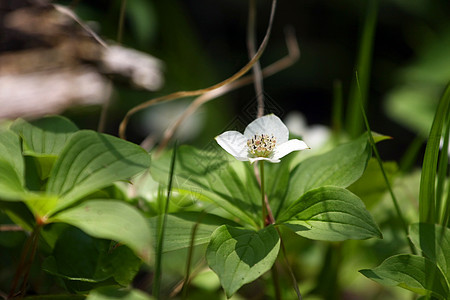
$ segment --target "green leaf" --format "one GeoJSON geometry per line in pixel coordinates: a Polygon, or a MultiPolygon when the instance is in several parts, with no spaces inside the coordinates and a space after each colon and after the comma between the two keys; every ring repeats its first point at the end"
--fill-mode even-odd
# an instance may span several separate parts
{"type": "Polygon", "coordinates": [[[48,178],[54,163],[69,137],[78,130],[77,126],[69,120],[60,116],[50,116],[30,122],[20,119],[16,120],[11,127],[16,132],[21,136],[23,143],[23,155],[32,156],[36,164],[39,176],[43,180],[48,178]]]}
{"type": "Polygon", "coordinates": [[[209,243],[206,254],[207,261],[211,269],[218,275],[228,298],[232,296],[240,287],[257,279],[272,267],[278,255],[280,244],[280,238],[275,228],[271,225],[257,232],[250,230],[242,229],[226,225],[223,225],[214,232],[209,243]]]}
{"type": "MultiPolygon", "coordinates": [[[[177,151],[177,160],[175,170],[173,192],[188,193],[201,200],[214,202],[218,206],[230,213],[234,218],[238,218],[245,223],[255,226],[259,224],[260,216],[260,191],[254,175],[252,166],[247,162],[241,162],[236,160],[227,154],[221,149],[217,149],[208,151],[204,150],[199,150],[189,146],[180,146],[177,151]]],[[[169,172],[171,153],[168,152],[153,161],[150,171],[154,179],[163,185],[167,184],[167,180],[169,172]]]]}
{"type": "Polygon", "coordinates": [[[91,131],[83,130],[72,135],[71,139],[67,142],[52,170],[47,187],[47,193],[60,196],[57,206],[49,214],[53,213],[69,206],[78,200],[96,190],[110,185],[114,182],[120,180],[125,180],[149,167],[150,163],[150,158],[147,152],[139,146],[112,136],[91,131]]]}
{"type": "Polygon", "coordinates": [[[366,239],[372,237],[382,237],[381,233],[370,214],[366,209],[362,201],[355,195],[345,189],[336,187],[323,187],[307,192],[301,197],[284,212],[276,222],[283,223],[298,234],[307,238],[318,240],[339,241],[350,239],[366,239]]]}
{"type": "Polygon", "coordinates": [[[25,194],[25,189],[23,185],[23,177],[19,177],[11,163],[0,158],[0,199],[7,201],[21,201],[25,194]]]}
{"type": "Polygon", "coordinates": [[[20,119],[16,120],[11,127],[16,132],[23,138],[23,149],[25,154],[34,155],[50,154],[56,156],[61,152],[66,142],[72,134],[78,130],[77,126],[69,120],[61,116],[50,116],[30,122],[20,119]]]}
{"type": "Polygon", "coordinates": [[[275,219],[277,219],[279,212],[283,208],[288,190],[289,181],[290,177],[290,163],[292,160],[293,156],[288,156],[279,163],[273,164],[265,164],[265,192],[269,200],[275,219]]]}
{"type": "Polygon", "coordinates": [[[151,300],[155,298],[151,297],[139,290],[133,289],[128,289],[120,288],[112,286],[107,286],[92,290],[87,297],[86,300],[115,300],[119,299],[124,300],[151,300]]]}
{"type": "Polygon", "coordinates": [[[130,284],[140,267],[141,261],[128,247],[121,245],[114,246],[110,241],[92,238],[77,228],[73,227],[69,227],[65,230],[59,233],[59,237],[55,244],[52,255],[46,258],[43,263],[43,269],[48,273],[73,281],[79,281],[91,283],[97,283],[113,277],[116,282],[124,286],[130,284]]]}
{"type": "Polygon", "coordinates": [[[435,223],[437,217],[439,212],[435,212],[435,188],[438,160],[440,139],[442,134],[442,129],[445,122],[445,119],[448,115],[450,107],[450,84],[448,84],[439,102],[433,122],[428,140],[423,162],[422,172],[419,197],[419,216],[420,222],[427,223],[435,223]]]}
{"type": "Polygon", "coordinates": [[[414,245],[423,252],[425,256],[438,265],[442,272],[450,282],[450,228],[443,228],[442,226],[435,224],[418,223],[410,225],[409,232],[410,238],[414,245]]]}
{"type": "MultiPolygon", "coordinates": [[[[182,212],[178,213],[170,214],[167,215],[164,239],[163,253],[189,247],[192,239],[192,231],[194,226],[197,226],[193,245],[199,245],[208,243],[213,232],[220,226],[224,224],[237,225],[237,224],[231,221],[215,215],[195,212],[182,212]]],[[[154,241],[156,241],[157,228],[159,216],[156,216],[148,219],[152,233],[154,231],[154,241]]]]}
{"type": "Polygon", "coordinates": [[[44,261],[42,266],[45,271],[51,274],[67,279],[75,281],[91,282],[92,283],[104,281],[113,275],[101,266],[100,258],[107,253],[109,247],[110,241],[97,239],[92,238],[77,228],[73,227],[69,227],[62,232],[56,242],[51,256],[47,257],[44,261]]]}
{"type": "Polygon", "coordinates": [[[48,222],[61,222],[69,224],[79,228],[88,234],[94,237],[114,240],[124,244],[131,248],[144,261],[149,262],[151,253],[151,242],[152,234],[148,225],[145,219],[137,209],[123,202],[109,199],[111,200],[89,200],[82,203],[81,204],[58,213],[49,219],[48,222]]]}
{"type": "Polygon", "coordinates": [[[341,145],[330,151],[324,154],[312,157],[299,164],[292,172],[289,185],[288,192],[286,196],[285,205],[289,205],[296,200],[307,191],[315,188],[327,185],[341,187],[347,187],[361,177],[366,167],[368,161],[371,156],[371,147],[369,143],[367,133],[357,139],[349,143],[341,145]]]}
{"type": "Polygon", "coordinates": [[[11,165],[23,185],[24,177],[24,163],[22,155],[22,149],[19,136],[10,130],[0,130],[0,159],[3,159],[11,165]]]}
{"type": "Polygon", "coordinates": [[[421,295],[431,295],[440,299],[445,300],[449,294],[449,289],[442,273],[432,261],[426,258],[414,255],[406,254],[391,257],[387,259],[379,266],[373,269],[366,269],[360,271],[363,275],[383,285],[390,286],[398,286],[409,290],[421,295]]]}
{"type": "Polygon", "coordinates": [[[25,191],[24,184],[24,164],[19,136],[10,130],[2,130],[0,133],[0,197],[2,200],[13,201],[20,201],[22,198],[25,191]]]}

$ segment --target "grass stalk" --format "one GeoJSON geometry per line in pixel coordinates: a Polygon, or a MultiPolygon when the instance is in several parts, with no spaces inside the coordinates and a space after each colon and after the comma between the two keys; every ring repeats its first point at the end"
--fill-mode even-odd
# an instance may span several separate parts
{"type": "Polygon", "coordinates": [[[367,0],[366,12],[360,42],[358,56],[356,66],[356,70],[361,77],[361,82],[357,83],[354,79],[350,88],[348,107],[346,118],[346,129],[352,138],[357,137],[363,130],[363,121],[358,108],[359,107],[358,102],[362,101],[363,108],[366,108],[366,103],[369,87],[372,58],[373,46],[374,41],[378,10],[378,0],[367,0]]]}
{"type": "Polygon", "coordinates": [[[162,273],[161,269],[162,261],[162,254],[163,248],[164,234],[166,222],[166,216],[168,211],[173,181],[177,149],[177,144],[175,143],[172,156],[169,176],[168,181],[167,195],[163,211],[160,215],[158,230],[157,244],[156,248],[155,261],[155,270],[153,286],[153,296],[157,299],[161,298],[160,292],[161,286],[161,279],[162,273]]]}
{"type": "Polygon", "coordinates": [[[443,127],[449,110],[450,102],[450,83],[446,88],[439,102],[430,132],[423,161],[420,185],[419,202],[419,217],[420,222],[433,224],[437,222],[436,199],[436,175],[438,166],[439,146],[443,127]]]}
{"type": "MultiPolygon", "coordinates": [[[[372,134],[371,130],[364,107],[362,101],[360,101],[359,104],[361,111],[362,116],[366,127],[367,133],[368,131],[369,140],[383,176],[385,182],[394,205],[397,214],[401,222],[402,227],[405,233],[405,236],[409,245],[411,251],[414,255],[416,252],[415,248],[411,241],[407,238],[408,236],[408,226],[406,221],[401,210],[396,197],[394,193],[391,185],[384,168],[383,163],[380,156],[374,140],[372,134]]],[[[357,85],[359,88],[359,79],[357,71],[356,73],[356,79],[357,85]]],[[[363,96],[360,94],[360,98],[363,96]]]]}
{"type": "MultiPolygon", "coordinates": [[[[442,148],[439,157],[438,173],[437,177],[436,192],[436,205],[437,223],[441,224],[442,220],[444,220],[445,216],[445,211],[441,211],[442,207],[444,207],[443,203],[444,199],[443,195],[445,186],[447,180],[448,160],[449,135],[450,133],[450,118],[447,117],[446,126],[445,124],[443,139],[442,148]]],[[[447,112],[447,116],[448,116],[449,112],[447,112]]],[[[450,109],[450,106],[447,108],[450,109]]]]}

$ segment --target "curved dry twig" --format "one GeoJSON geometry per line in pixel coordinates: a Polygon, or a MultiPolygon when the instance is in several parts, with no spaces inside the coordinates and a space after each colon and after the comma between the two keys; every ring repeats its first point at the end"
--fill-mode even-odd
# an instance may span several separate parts
{"type": "MultiPolygon", "coordinates": [[[[253,83],[253,75],[249,75],[247,76],[197,97],[171,126],[167,128],[163,135],[162,141],[160,143],[156,152],[156,156],[165,148],[181,124],[201,106],[207,102],[243,86],[253,83]]],[[[287,49],[288,47],[288,55],[268,66],[263,69],[262,72],[263,77],[268,77],[276,73],[293,65],[300,57],[300,50],[293,29],[289,27],[285,30],[287,49]]],[[[146,138],[145,141],[152,139],[150,138],[146,138]]],[[[143,144],[140,145],[147,149],[143,144]]]]}
{"type": "Polygon", "coordinates": [[[258,50],[253,58],[243,67],[239,71],[223,81],[211,86],[207,88],[190,91],[181,91],[149,100],[135,107],[128,111],[119,126],[119,135],[122,139],[126,139],[126,128],[130,118],[133,115],[137,112],[150,106],[161,102],[174,100],[179,98],[183,98],[191,96],[198,96],[217,89],[231,83],[235,81],[241,77],[251,69],[252,67],[259,59],[267,46],[271,31],[274,17],[277,0],[272,0],[271,10],[268,27],[266,33],[262,42],[258,50]]]}

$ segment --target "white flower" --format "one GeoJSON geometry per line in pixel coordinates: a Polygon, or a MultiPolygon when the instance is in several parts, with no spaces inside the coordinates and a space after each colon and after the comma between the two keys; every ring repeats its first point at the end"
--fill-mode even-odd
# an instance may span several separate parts
{"type": "Polygon", "coordinates": [[[215,138],[219,145],[236,158],[241,161],[249,161],[252,163],[259,160],[265,160],[274,163],[279,163],[281,158],[293,151],[305,150],[309,148],[306,143],[297,139],[288,140],[289,136],[289,132],[286,126],[277,116],[270,114],[257,119],[250,123],[246,128],[243,134],[236,131],[228,131],[223,133],[215,138]]]}

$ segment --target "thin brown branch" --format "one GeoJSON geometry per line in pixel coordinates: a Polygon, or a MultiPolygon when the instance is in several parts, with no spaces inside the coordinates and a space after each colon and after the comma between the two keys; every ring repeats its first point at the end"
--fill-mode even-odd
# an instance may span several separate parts
{"type": "MultiPolygon", "coordinates": [[[[206,93],[196,98],[180,116],[171,126],[167,128],[163,135],[162,140],[157,149],[156,154],[157,155],[165,148],[176,132],[180,125],[200,107],[207,102],[217,98],[229,92],[241,87],[253,83],[253,75],[248,75],[238,80],[214,90],[206,93]]],[[[285,36],[288,51],[288,55],[268,66],[263,69],[262,72],[263,77],[268,77],[281,71],[293,65],[300,57],[300,52],[293,28],[289,28],[289,30],[285,30],[285,36]]],[[[141,144],[145,149],[149,149],[142,144],[141,144]]],[[[150,139],[149,137],[144,140],[150,139]]]]}
{"type": "Polygon", "coordinates": [[[126,139],[126,131],[127,125],[131,116],[140,111],[150,106],[158,103],[165,102],[181,98],[192,96],[196,96],[201,95],[231,83],[235,81],[241,77],[251,69],[253,65],[257,62],[263,53],[268,43],[272,27],[275,11],[277,0],[272,0],[271,12],[268,27],[265,36],[258,50],[253,58],[242,68],[239,71],[223,81],[206,88],[190,91],[181,91],[149,100],[135,107],[128,111],[119,126],[119,135],[122,139],[126,139]]]}
{"type": "MultiPolygon", "coordinates": [[[[249,56],[250,58],[254,56],[256,52],[256,0],[249,0],[249,13],[248,17],[247,38],[247,45],[249,56]]],[[[264,116],[264,108],[263,77],[260,62],[258,61],[253,65],[252,69],[254,77],[253,78],[254,87],[257,100],[257,118],[264,116]]]]}
{"type": "Polygon", "coordinates": [[[17,225],[8,224],[6,225],[0,225],[0,232],[7,231],[24,231],[23,228],[17,225]]]}

